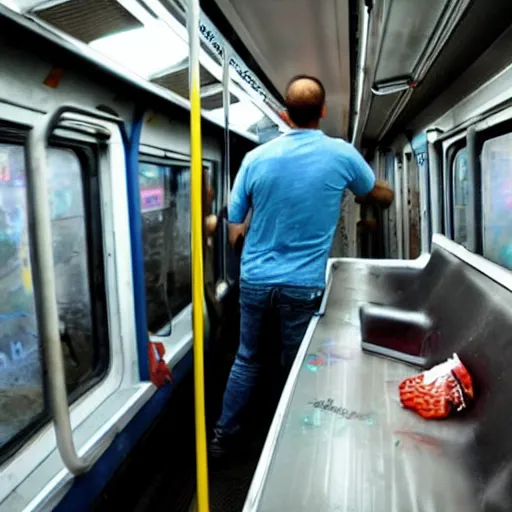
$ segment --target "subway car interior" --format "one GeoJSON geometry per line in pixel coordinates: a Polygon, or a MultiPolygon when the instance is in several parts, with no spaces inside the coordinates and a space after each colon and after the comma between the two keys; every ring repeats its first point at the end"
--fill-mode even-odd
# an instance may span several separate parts
{"type": "MultiPolygon", "coordinates": [[[[512,402],[512,1],[498,0],[0,0],[0,512],[43,511],[322,511],[392,512],[512,511],[512,440],[508,417],[512,402]],[[273,353],[266,354],[261,381],[247,414],[248,427],[239,453],[223,465],[207,464],[206,448],[238,344],[240,248],[229,245],[225,210],[236,173],[247,152],[292,130],[284,118],[284,89],[291,76],[306,73],[318,77],[326,87],[327,115],[320,126],[327,135],[348,140],[364,155],[378,179],[386,180],[394,190],[394,202],[388,209],[357,204],[351,192],[344,194],[326,273],[326,287],[320,310],[312,319],[289,375],[283,379],[273,353]],[[455,418],[430,422],[400,406],[399,381],[445,361],[455,353],[462,360],[474,382],[474,403],[455,418]],[[214,233],[201,233],[202,217],[217,215],[214,233]]],[[[265,335],[279,343],[275,320],[269,317],[265,335]]]]}

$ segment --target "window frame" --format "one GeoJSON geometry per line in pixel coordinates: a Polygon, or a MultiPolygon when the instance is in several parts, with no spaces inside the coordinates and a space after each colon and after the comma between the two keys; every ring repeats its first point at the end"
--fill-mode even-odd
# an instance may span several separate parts
{"type": "Polygon", "coordinates": [[[444,186],[444,171],[443,166],[444,162],[443,147],[442,142],[428,136],[436,132],[430,129],[426,130],[428,145],[428,155],[430,172],[429,177],[431,224],[431,242],[434,234],[438,233],[445,234],[445,209],[444,186]]]}
{"type": "Polygon", "coordinates": [[[67,140],[64,146],[60,138],[58,145],[50,146],[73,151],[80,161],[83,188],[84,216],[87,246],[87,256],[89,291],[91,308],[92,338],[96,345],[99,360],[89,380],[85,383],[80,384],[70,395],[70,404],[74,403],[77,399],[102,381],[108,373],[111,357],[107,301],[107,287],[105,271],[105,259],[103,229],[101,210],[101,195],[99,159],[100,159],[99,148],[86,144],[67,140]],[[93,191],[93,177],[97,182],[97,191],[93,191]],[[103,315],[104,321],[99,320],[103,315]]]}
{"type": "MultiPolygon", "coordinates": [[[[468,167],[469,167],[469,150],[466,142],[466,137],[465,137],[450,147],[449,173],[450,191],[449,201],[450,209],[450,226],[451,234],[450,239],[455,241],[455,177],[455,165],[457,157],[461,151],[466,150],[468,167]]],[[[474,229],[474,223],[471,215],[467,214],[475,207],[471,202],[471,198],[468,191],[468,201],[465,212],[466,218],[466,243],[468,243],[468,233],[470,229],[474,229]]],[[[469,188],[472,177],[468,169],[468,175],[467,179],[469,188]]]]}
{"type": "MultiPolygon", "coordinates": [[[[512,120],[509,113],[509,117],[492,124],[488,121],[479,123],[475,126],[475,145],[473,154],[467,156],[474,160],[475,170],[478,180],[480,190],[479,194],[475,194],[475,206],[479,210],[475,212],[478,220],[478,246],[480,250],[476,253],[481,255],[490,261],[485,255],[484,218],[485,194],[483,185],[484,181],[482,165],[482,155],[485,142],[505,135],[512,134],[512,120]]],[[[493,262],[494,263],[501,266],[499,263],[493,262]]]]}
{"type": "MultiPolygon", "coordinates": [[[[191,173],[190,167],[191,163],[190,159],[169,158],[151,155],[139,152],[138,163],[145,163],[170,168],[173,166],[187,167],[191,173]]],[[[161,341],[170,339],[172,335],[172,330],[173,320],[181,316],[191,305],[191,301],[174,315],[171,316],[170,321],[157,332],[151,334],[151,339],[155,338],[161,341]],[[165,333],[166,334],[160,334],[158,333],[165,333]]],[[[163,210],[165,206],[148,210],[143,212],[142,209],[140,212],[141,218],[144,213],[149,213],[163,210]]],[[[141,190],[139,182],[139,195],[141,190]]],[[[166,199],[164,195],[164,205],[166,201],[166,199]]],[[[147,301],[146,303],[146,312],[147,310],[147,301]]]]}
{"type": "MultiPolygon", "coordinates": [[[[89,391],[101,383],[109,373],[111,361],[111,355],[109,331],[103,231],[101,208],[101,185],[99,181],[99,149],[100,141],[96,145],[89,142],[82,142],[76,139],[53,135],[50,139],[49,148],[72,151],[78,160],[81,172],[87,251],[86,255],[91,309],[92,341],[99,350],[98,363],[89,379],[80,383],[72,392],[67,394],[70,407],[89,391]],[[98,189],[94,198],[91,183],[93,177],[98,178],[98,189]],[[106,321],[101,325],[97,318],[102,315],[106,321]],[[100,266],[98,271],[96,266],[100,266]]],[[[30,423],[18,432],[0,448],[0,467],[10,459],[39,431],[49,425],[52,421],[46,382],[44,376],[45,370],[42,362],[41,366],[42,374],[43,411],[34,417],[30,423]]],[[[0,143],[18,145],[25,153],[28,128],[9,122],[0,121],[0,143]]],[[[25,185],[24,192],[28,207],[27,185],[25,185]]],[[[39,354],[42,354],[42,347],[39,340],[39,354]]]]}
{"type": "MultiPolygon", "coordinates": [[[[443,151],[444,155],[443,159],[444,163],[443,167],[444,171],[443,182],[443,196],[446,207],[444,215],[444,233],[449,239],[454,240],[454,164],[456,156],[461,149],[467,146],[466,131],[455,139],[450,139],[443,144],[443,151]]],[[[471,198],[468,198],[468,207],[473,207],[469,203],[471,198]]],[[[468,182],[472,177],[468,176],[468,182]]],[[[468,153],[468,161],[469,159],[469,151],[468,153]]],[[[469,229],[469,224],[466,228],[469,229]]]]}
{"type": "Polygon", "coordinates": [[[452,240],[454,239],[454,224],[453,220],[454,210],[453,171],[454,159],[458,151],[465,146],[468,152],[468,180],[469,190],[467,218],[467,229],[473,239],[472,244],[468,243],[467,249],[472,252],[484,256],[484,232],[483,228],[484,216],[483,208],[484,202],[483,177],[481,163],[481,158],[484,144],[488,140],[512,133],[512,106],[496,112],[492,112],[472,124],[449,139],[442,141],[443,153],[444,190],[443,195],[446,202],[449,215],[445,222],[446,235],[452,240]]]}
{"type": "MultiPolygon", "coordinates": [[[[101,382],[91,389],[71,406],[69,411],[75,446],[86,456],[92,455],[114,436],[156,391],[151,383],[140,381],[138,370],[137,345],[134,315],[133,278],[131,253],[125,250],[130,246],[129,221],[129,206],[127,191],[125,140],[122,127],[117,122],[99,121],[86,115],[70,114],[70,120],[100,128],[100,132],[60,126],[55,131],[55,135],[66,141],[74,140],[91,144],[97,148],[100,156],[98,163],[102,226],[104,244],[107,305],[109,328],[110,350],[117,357],[112,357],[107,375],[101,382]]],[[[60,455],[56,441],[55,423],[49,422],[38,431],[11,457],[0,466],[0,480],[6,483],[0,487],[0,502],[4,505],[21,499],[23,503],[38,506],[46,496],[55,497],[69,482],[70,474],[60,455]],[[42,481],[46,486],[44,496],[39,492],[42,481]]],[[[41,114],[33,112],[21,105],[6,107],[0,117],[3,126],[26,132],[39,122],[41,114]]],[[[174,367],[192,347],[191,316],[190,311],[177,324],[176,335],[180,340],[177,350],[165,354],[165,363],[174,367]]]]}
{"type": "MultiPolygon", "coordinates": [[[[169,167],[175,166],[188,167],[190,171],[191,160],[189,155],[171,152],[162,148],[146,144],[140,144],[139,149],[138,162],[169,167]]],[[[159,332],[165,332],[166,334],[151,333],[150,341],[162,342],[172,355],[175,347],[169,344],[173,336],[173,328],[175,324],[179,326],[180,320],[185,318],[191,312],[192,302],[190,302],[172,317],[168,325],[164,326],[159,332]]],[[[212,175],[211,184],[214,188],[220,176],[218,162],[203,158],[203,168],[207,167],[212,175]]],[[[219,203],[220,191],[215,189],[216,209],[220,209],[219,203]]],[[[213,212],[218,215],[218,210],[213,212]]]]}
{"type": "Polygon", "coordinates": [[[433,232],[431,214],[431,166],[429,146],[430,145],[426,131],[421,131],[410,141],[410,145],[412,152],[413,160],[417,170],[418,184],[419,202],[418,206],[419,210],[419,217],[420,253],[418,257],[425,252],[430,251],[433,232]]]}

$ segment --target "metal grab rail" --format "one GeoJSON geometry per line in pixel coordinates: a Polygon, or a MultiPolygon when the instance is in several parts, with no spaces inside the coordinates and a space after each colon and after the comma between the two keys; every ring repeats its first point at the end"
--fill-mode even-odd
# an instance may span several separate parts
{"type": "MultiPolygon", "coordinates": [[[[228,206],[231,186],[230,173],[230,132],[229,128],[230,106],[230,93],[229,89],[230,77],[229,71],[230,67],[230,60],[231,56],[228,48],[225,47],[223,55],[223,94],[222,92],[224,115],[224,148],[223,171],[223,179],[221,193],[221,208],[228,206]]],[[[227,218],[221,223],[223,249],[222,260],[223,270],[222,275],[222,279],[228,281],[227,257],[228,237],[228,233],[227,218]]]]}
{"type": "Polygon", "coordinates": [[[204,298],[203,239],[202,187],[203,177],[201,117],[200,77],[199,54],[200,45],[199,36],[199,23],[200,9],[199,0],[189,0],[188,3],[189,63],[190,117],[191,164],[191,234],[192,256],[192,292],[194,380],[196,457],[197,491],[197,512],[209,512],[208,464],[206,438],[205,397],[204,368],[204,321],[205,317],[204,298]]]}
{"type": "Polygon", "coordinates": [[[109,114],[72,105],[66,105],[59,107],[44,117],[41,123],[34,126],[29,133],[26,149],[29,221],[29,230],[31,238],[31,251],[33,267],[34,294],[36,301],[36,313],[43,349],[43,359],[46,367],[47,379],[51,410],[54,420],[58,448],[62,459],[69,471],[76,475],[86,472],[92,465],[96,459],[95,455],[103,453],[103,448],[112,441],[113,435],[104,437],[95,452],[84,459],[79,456],[74,445],[66,387],[64,363],[60,339],[51,232],[51,223],[47,179],[47,146],[48,140],[64,113],[74,113],[119,124],[123,120],[109,114]]]}

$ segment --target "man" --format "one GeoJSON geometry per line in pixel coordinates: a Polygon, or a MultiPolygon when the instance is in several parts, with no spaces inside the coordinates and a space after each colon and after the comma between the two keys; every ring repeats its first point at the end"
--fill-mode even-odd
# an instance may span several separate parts
{"type": "Polygon", "coordinates": [[[372,170],[354,147],[343,140],[328,137],[319,128],[320,119],[326,115],[325,90],[320,81],[310,76],[298,76],[291,81],[286,92],[286,116],[293,130],[247,154],[235,179],[228,214],[231,244],[246,234],[242,257],[240,285],[240,345],[229,378],[223,401],[223,407],[210,448],[211,456],[223,456],[233,437],[240,429],[240,416],[255,385],[260,365],[262,320],[265,312],[271,309],[278,313],[282,340],[281,359],[286,372],[290,369],[311,318],[319,307],[325,284],[325,270],[346,186],[357,196],[389,206],[394,195],[385,183],[376,183],[372,170]],[[253,217],[247,230],[245,221],[251,208],[253,217]]]}

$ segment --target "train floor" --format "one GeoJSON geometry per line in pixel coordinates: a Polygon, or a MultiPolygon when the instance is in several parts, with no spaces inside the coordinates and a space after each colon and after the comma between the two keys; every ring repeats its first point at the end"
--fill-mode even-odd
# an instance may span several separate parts
{"type": "MultiPolygon", "coordinates": [[[[110,512],[115,509],[129,512],[192,512],[196,510],[195,501],[196,492],[193,381],[193,375],[189,374],[177,387],[160,417],[138,443],[125,462],[110,481],[93,508],[92,512],[110,512]]],[[[245,430],[232,454],[223,462],[209,461],[210,512],[238,512],[242,510],[279,397],[283,382],[278,370],[267,365],[262,372],[262,377],[250,405],[244,422],[245,430]]],[[[224,336],[219,350],[211,353],[206,366],[207,429],[210,437],[214,423],[220,412],[223,394],[237,345],[238,331],[233,329],[229,334],[230,342],[224,336]]],[[[268,361],[277,359],[269,356],[268,361]]]]}
{"type": "MultiPolygon", "coordinates": [[[[269,400],[269,384],[263,381],[251,404],[245,423],[246,429],[235,450],[223,461],[209,461],[209,486],[210,512],[238,512],[242,510],[277,403],[277,399],[269,400]]],[[[174,455],[168,454],[168,465],[157,461],[152,470],[153,475],[138,503],[132,512],[158,512],[181,511],[196,512],[196,507],[194,426],[189,422],[189,435],[179,434],[184,445],[182,449],[178,449],[174,455]],[[188,501],[190,506],[185,507],[188,501]]],[[[218,406],[224,387],[219,385],[225,379],[216,379],[214,388],[206,386],[210,397],[209,403],[208,434],[211,435],[214,420],[220,411],[218,406]]],[[[163,440],[168,436],[154,432],[155,435],[161,435],[163,440]]],[[[218,367],[215,373],[218,377],[218,367]]],[[[194,396],[190,395],[191,402],[194,396]]]]}
{"type": "MultiPolygon", "coordinates": [[[[209,478],[210,512],[238,512],[242,510],[266,437],[272,417],[273,410],[269,407],[270,402],[266,402],[261,393],[259,403],[253,403],[251,410],[251,417],[244,435],[236,449],[224,462],[209,461],[209,478]]],[[[195,497],[188,512],[196,512],[196,502],[195,497]]]]}
{"type": "MultiPolygon", "coordinates": [[[[271,361],[278,362],[277,353],[267,353],[264,361],[260,380],[243,422],[243,433],[231,455],[224,461],[209,461],[210,493],[210,512],[238,512],[242,510],[279,398],[282,387],[284,383],[280,374],[278,365],[273,365],[271,361]]],[[[209,380],[213,384],[210,395],[208,416],[210,431],[220,413],[223,393],[234,357],[235,349],[238,344],[233,342],[226,350],[221,350],[214,365],[210,370],[209,380]]],[[[268,323],[268,332],[264,334],[267,338],[272,337],[276,330],[271,327],[276,325],[269,318],[268,323]]],[[[190,512],[195,512],[195,502],[190,506],[190,512]]],[[[278,347],[277,343],[268,345],[278,347]]]]}

